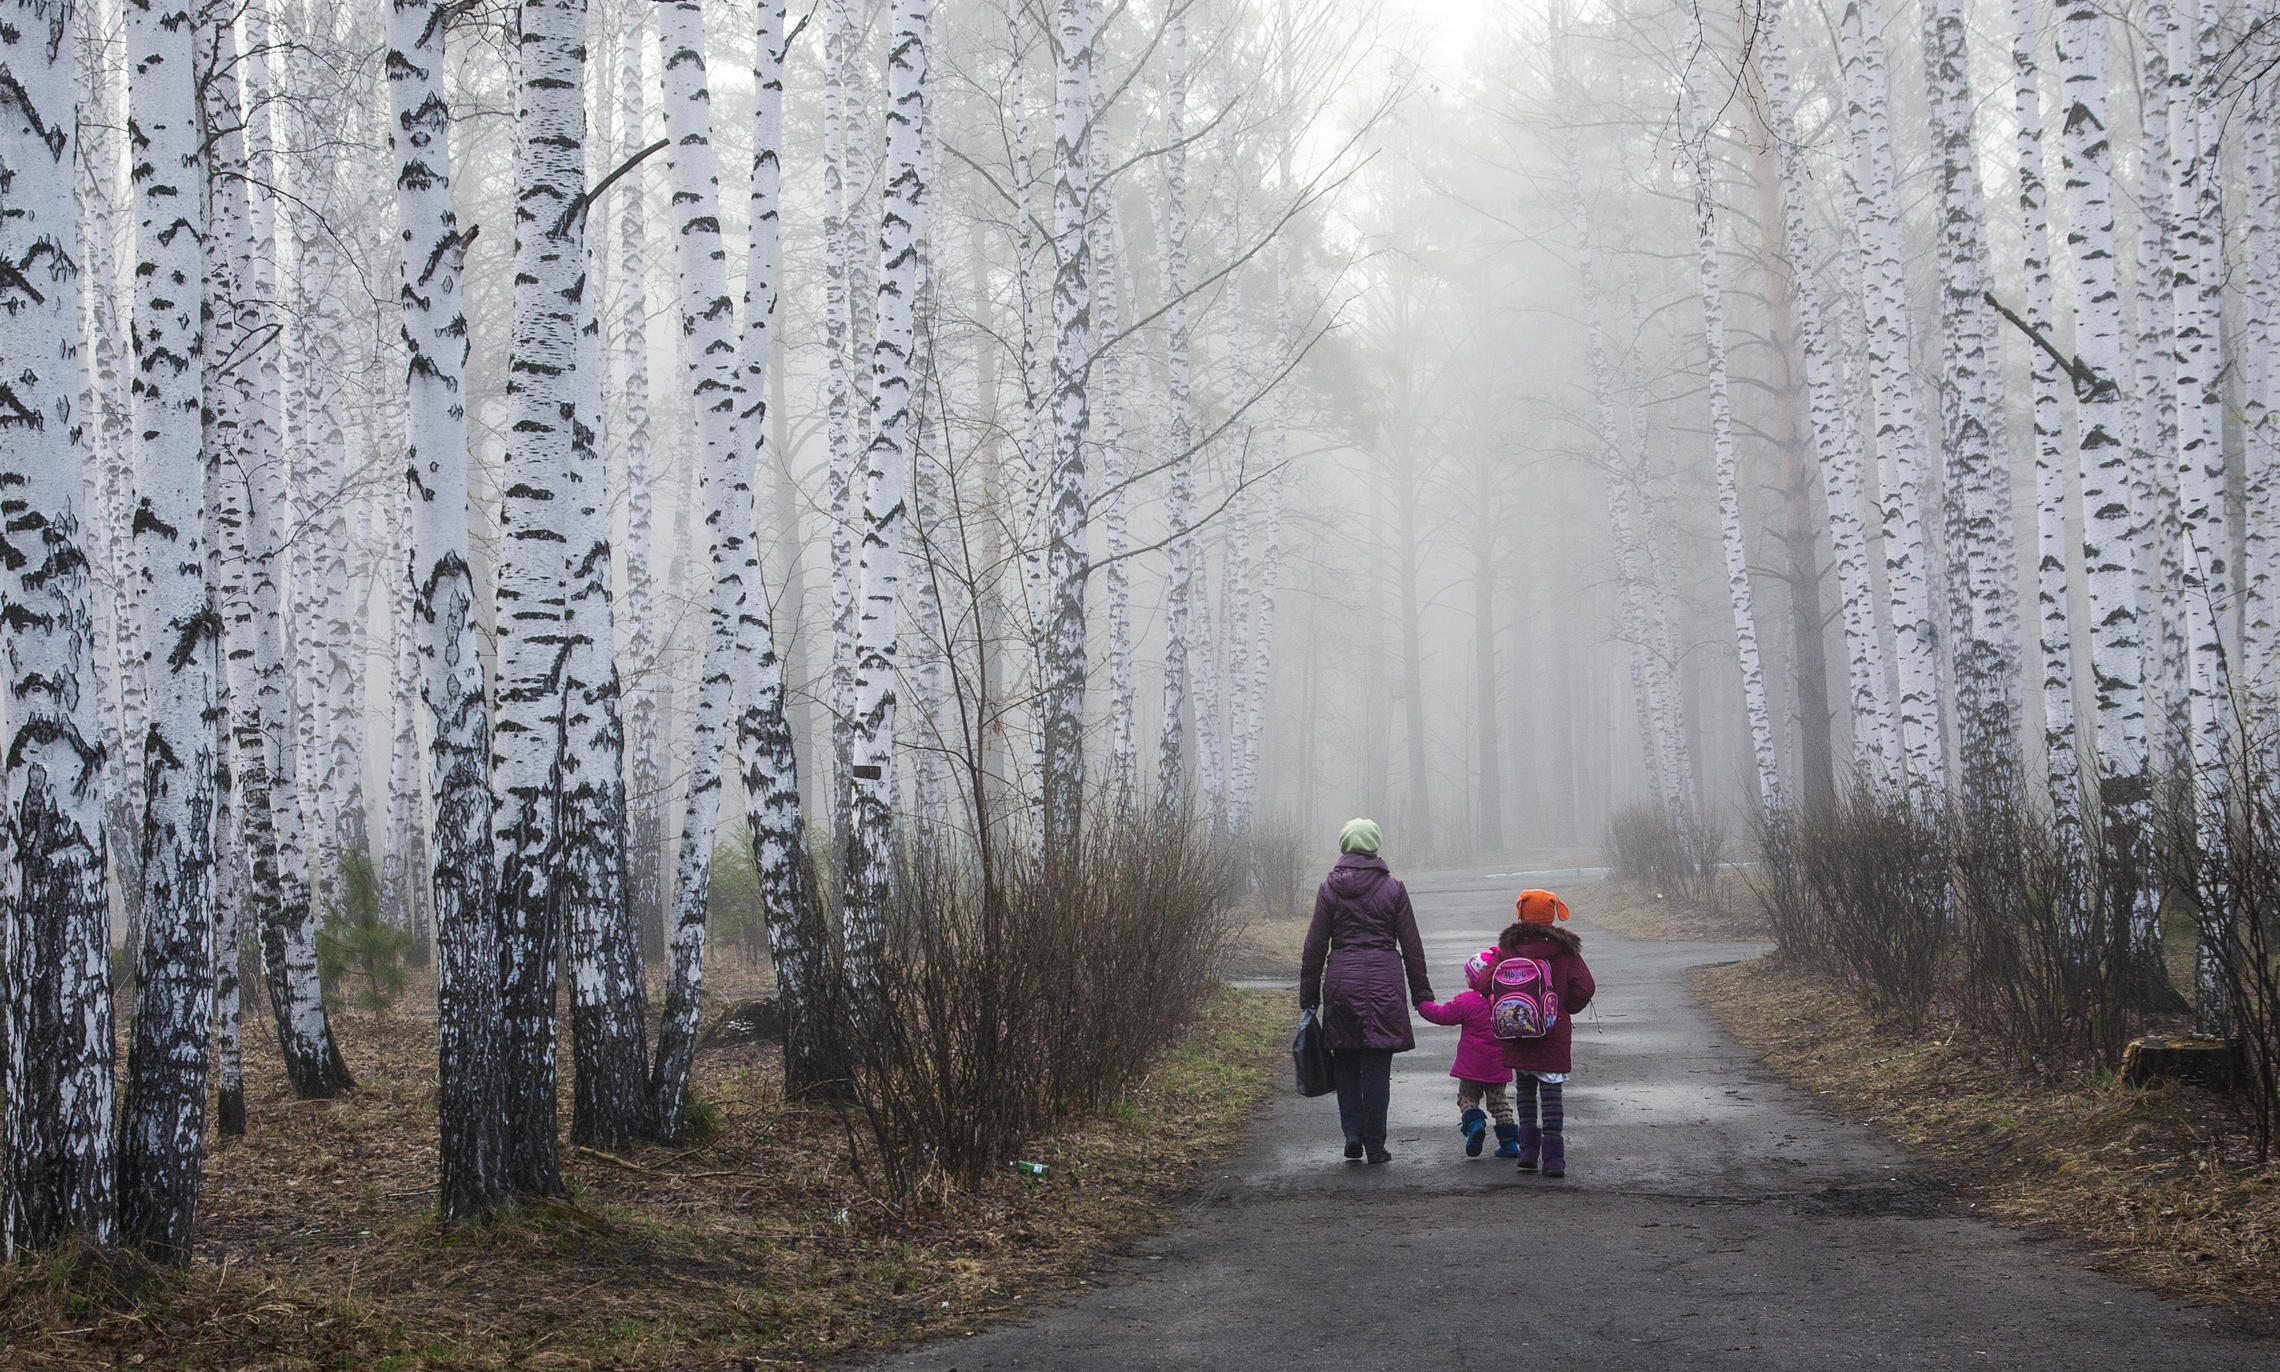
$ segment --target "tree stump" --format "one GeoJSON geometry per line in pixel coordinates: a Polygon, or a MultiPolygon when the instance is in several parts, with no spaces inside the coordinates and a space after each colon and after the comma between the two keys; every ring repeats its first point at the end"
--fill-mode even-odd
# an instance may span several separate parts
{"type": "Polygon", "coordinates": [[[755,998],[732,1003],[702,1035],[699,1042],[700,1049],[775,1041],[783,1037],[783,1023],[780,1005],[774,998],[755,998]]]}
{"type": "Polygon", "coordinates": [[[2235,1089],[2246,1077],[2238,1046],[2227,1041],[2196,1035],[2179,1036],[2149,1036],[2132,1041],[2126,1047],[2122,1067],[2123,1082],[2130,1087],[2141,1087],[2158,1080],[2178,1081],[2218,1091],[2235,1089]]]}

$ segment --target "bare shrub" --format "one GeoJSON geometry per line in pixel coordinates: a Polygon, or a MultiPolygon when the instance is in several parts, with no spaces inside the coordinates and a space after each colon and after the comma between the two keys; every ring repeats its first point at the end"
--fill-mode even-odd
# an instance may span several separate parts
{"type": "Polygon", "coordinates": [[[886,954],[874,986],[840,993],[877,997],[848,1021],[869,1026],[857,1040],[851,1094],[886,1190],[908,1198],[948,1184],[970,1186],[1015,1158],[1021,1145],[1062,1116],[1097,1109],[1127,1091],[1186,1027],[1212,984],[1211,971],[1227,932],[1225,893],[1236,879],[1234,858],[1184,821],[1124,821],[1095,828],[1075,861],[1048,875],[1022,852],[997,852],[988,868],[921,842],[905,852],[889,909],[886,954]]]}
{"type": "Polygon", "coordinates": [[[1754,836],[1759,857],[1747,880],[1774,933],[1781,958],[1795,966],[1832,971],[1835,959],[1827,935],[1827,926],[1808,883],[1799,815],[1788,805],[1761,808],[1754,820],[1754,836]]]}
{"type": "Polygon", "coordinates": [[[1902,794],[1878,788],[1855,787],[1826,809],[1800,812],[1797,837],[1806,887],[1822,917],[1829,963],[1861,990],[1873,1006],[1913,1028],[1919,1026],[1936,989],[1950,922],[1949,852],[1942,815],[1902,794]]]}
{"type": "Polygon", "coordinates": [[[2249,1077],[2249,1097],[2260,1159],[2270,1160],[2280,1126],[2280,752],[2280,722],[2267,719],[2240,727],[2222,784],[2197,802],[2166,805],[2157,831],[2165,885],[2191,892],[2204,972],[2200,985],[2202,1026],[2232,1039],[2249,1077]]]}
{"type": "Polygon", "coordinates": [[[2120,987],[2126,968],[2126,939],[2113,937],[2110,907],[2099,884],[2091,882],[2079,832],[2060,832],[2051,816],[2015,792],[1957,808],[1950,817],[1960,955],[1956,973],[1958,1007],[1975,1025],[2016,1051],[2022,1066],[2048,1075],[2063,1069],[2086,1050],[2118,1054],[2120,987]]]}
{"type": "Polygon", "coordinates": [[[1718,905],[1718,878],[1729,836],[1723,824],[1699,810],[1675,813],[1665,805],[1640,803],[1621,807],[1611,816],[1609,840],[1616,875],[1647,883],[1709,909],[1718,905]]]}

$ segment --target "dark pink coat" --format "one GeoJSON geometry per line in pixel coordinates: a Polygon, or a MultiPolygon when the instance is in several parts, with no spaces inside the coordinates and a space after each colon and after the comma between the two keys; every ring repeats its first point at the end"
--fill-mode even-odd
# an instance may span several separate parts
{"type": "Polygon", "coordinates": [[[1423,949],[1407,892],[1380,857],[1368,854],[1344,854],[1319,889],[1302,957],[1300,1007],[1319,1007],[1325,1043],[1330,1050],[1408,1051],[1415,1046],[1409,1006],[1432,998],[1423,949]]]}
{"type": "Polygon", "coordinates": [[[1589,1004],[1596,986],[1581,954],[1578,936],[1550,925],[1526,925],[1518,948],[1500,950],[1499,962],[1505,957],[1520,955],[1543,959],[1549,966],[1553,985],[1558,988],[1562,1013],[1550,1033],[1539,1040],[1502,1040],[1502,1065],[1518,1071],[1564,1073],[1572,1072],[1572,1018],[1589,1004]]]}
{"type": "Polygon", "coordinates": [[[1461,1025],[1459,1046],[1449,1075],[1465,1080],[1484,1082],[1505,1082],[1511,1079],[1512,1071],[1502,1063],[1502,1042],[1496,1038],[1491,1025],[1490,1002],[1477,991],[1468,990],[1445,1002],[1426,1002],[1417,1007],[1420,1014],[1435,1025],[1461,1025]]]}

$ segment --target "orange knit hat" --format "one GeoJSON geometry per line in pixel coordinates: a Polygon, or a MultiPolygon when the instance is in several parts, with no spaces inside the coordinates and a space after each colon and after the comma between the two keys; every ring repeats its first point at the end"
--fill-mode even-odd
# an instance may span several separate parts
{"type": "Polygon", "coordinates": [[[1571,918],[1569,908],[1559,897],[1548,891],[1537,889],[1522,891],[1516,902],[1517,918],[1523,922],[1548,925],[1571,918]]]}

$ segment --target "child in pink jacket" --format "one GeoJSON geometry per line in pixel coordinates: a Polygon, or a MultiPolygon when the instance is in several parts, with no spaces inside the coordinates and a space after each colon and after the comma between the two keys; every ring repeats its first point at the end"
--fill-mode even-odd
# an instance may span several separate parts
{"type": "Polygon", "coordinates": [[[1467,1157],[1478,1157],[1482,1152],[1488,1117],[1493,1114],[1498,1145],[1494,1155],[1501,1158],[1518,1157],[1520,1137],[1515,1112],[1505,1090],[1513,1072],[1503,1064],[1503,1045],[1493,1032],[1486,990],[1493,965],[1504,954],[1494,947],[1473,955],[1464,966],[1468,990],[1445,1002],[1422,1002],[1417,1009],[1430,1023],[1461,1026],[1459,1045],[1450,1074],[1459,1080],[1458,1101],[1467,1157]]]}

